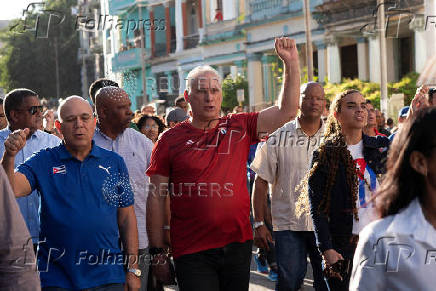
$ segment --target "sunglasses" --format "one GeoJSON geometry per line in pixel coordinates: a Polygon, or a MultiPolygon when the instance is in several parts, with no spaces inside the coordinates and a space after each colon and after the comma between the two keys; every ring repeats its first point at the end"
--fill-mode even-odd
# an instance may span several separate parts
{"type": "Polygon", "coordinates": [[[32,106],[27,109],[19,109],[15,111],[26,111],[30,113],[31,115],[35,115],[38,111],[42,113],[43,111],[43,106],[32,106]]]}

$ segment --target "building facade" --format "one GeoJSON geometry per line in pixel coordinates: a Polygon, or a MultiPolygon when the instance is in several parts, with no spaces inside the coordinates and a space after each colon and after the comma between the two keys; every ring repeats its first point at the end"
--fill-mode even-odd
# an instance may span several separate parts
{"type": "MultiPolygon", "coordinates": [[[[146,103],[156,102],[171,106],[174,99],[184,91],[186,74],[197,65],[207,64],[214,66],[223,77],[241,74],[247,78],[250,90],[244,94],[249,102],[249,110],[257,110],[274,103],[279,92],[281,64],[274,52],[274,37],[287,36],[295,38],[300,51],[300,63],[302,68],[306,67],[305,48],[306,41],[302,0],[151,0],[147,1],[133,0],[101,0],[101,13],[115,20],[111,22],[125,25],[103,29],[103,51],[105,62],[105,75],[119,81],[132,97],[135,109],[146,103]]],[[[379,38],[377,30],[377,0],[352,1],[311,0],[310,7],[312,14],[311,25],[314,69],[319,81],[340,82],[342,78],[359,78],[366,81],[380,82],[380,61],[379,38]]],[[[397,81],[410,71],[421,72],[427,59],[435,53],[435,44],[431,42],[436,32],[436,28],[428,26],[428,17],[435,7],[434,0],[399,0],[394,4],[385,5],[388,81],[397,81]]]]}
{"type": "Polygon", "coordinates": [[[78,54],[78,61],[81,65],[81,86],[83,98],[89,98],[89,92],[88,94],[89,87],[95,80],[104,76],[104,62],[102,46],[102,41],[103,39],[102,32],[97,25],[91,25],[91,20],[98,19],[100,12],[100,0],[78,0],[77,6],[73,9],[73,13],[76,14],[76,27],[79,34],[80,47],[78,54]],[[87,16],[85,17],[79,17],[81,16],[87,16]]]}

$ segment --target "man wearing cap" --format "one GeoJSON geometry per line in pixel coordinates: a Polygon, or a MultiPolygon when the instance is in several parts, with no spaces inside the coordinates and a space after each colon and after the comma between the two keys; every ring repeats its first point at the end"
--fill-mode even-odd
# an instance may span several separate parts
{"type": "Polygon", "coordinates": [[[148,257],[148,240],[146,230],[146,207],[147,193],[149,182],[149,178],[145,173],[150,163],[150,158],[153,146],[153,142],[144,135],[133,129],[128,127],[133,114],[130,108],[131,104],[129,96],[123,89],[116,87],[108,86],[97,91],[95,98],[95,104],[98,122],[96,128],[94,138],[96,145],[108,150],[118,153],[125,160],[134,194],[135,202],[134,207],[137,221],[139,246],[138,255],[139,257],[138,264],[141,271],[141,290],[147,290],[147,279],[149,262],[148,257]]]}
{"type": "Polygon", "coordinates": [[[396,134],[400,129],[402,125],[406,120],[409,112],[410,107],[409,106],[405,106],[399,110],[398,117],[398,125],[393,129],[392,133],[389,137],[389,140],[392,142],[396,134]]]}
{"type": "Polygon", "coordinates": [[[170,128],[174,128],[177,124],[184,121],[189,118],[189,117],[184,110],[178,107],[176,108],[171,110],[168,114],[166,118],[166,122],[168,127],[170,128]]]}

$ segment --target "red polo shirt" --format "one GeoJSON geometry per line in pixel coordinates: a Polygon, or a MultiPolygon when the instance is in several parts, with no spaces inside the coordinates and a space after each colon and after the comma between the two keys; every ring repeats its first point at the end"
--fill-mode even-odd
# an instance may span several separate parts
{"type": "Polygon", "coordinates": [[[217,126],[207,131],[193,127],[189,121],[182,122],[174,128],[167,131],[162,135],[156,144],[152,153],[150,166],[146,173],[150,176],[158,174],[169,178],[168,190],[171,196],[171,242],[175,258],[185,254],[195,253],[203,250],[222,247],[233,242],[243,242],[253,238],[249,217],[250,207],[249,194],[247,188],[247,170],[246,165],[250,145],[257,142],[257,123],[258,113],[239,113],[230,115],[220,118],[217,126]]]}

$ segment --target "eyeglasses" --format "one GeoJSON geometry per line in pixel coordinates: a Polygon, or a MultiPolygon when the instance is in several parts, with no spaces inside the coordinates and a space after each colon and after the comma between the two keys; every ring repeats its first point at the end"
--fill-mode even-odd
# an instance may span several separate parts
{"type": "Polygon", "coordinates": [[[38,111],[41,113],[43,112],[43,106],[32,106],[27,109],[18,109],[15,111],[26,111],[30,113],[31,115],[35,115],[38,111]]]}
{"type": "Polygon", "coordinates": [[[152,126],[148,125],[144,125],[143,128],[146,129],[150,129],[150,128],[154,129],[158,129],[160,127],[157,125],[150,125],[152,126]]]}

